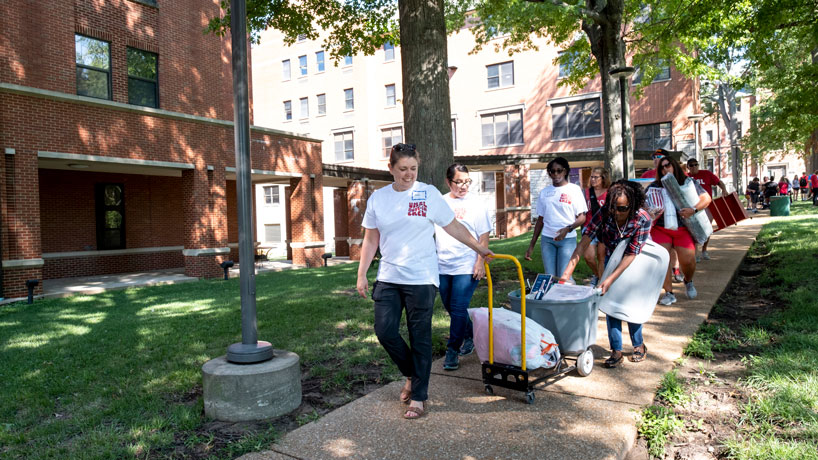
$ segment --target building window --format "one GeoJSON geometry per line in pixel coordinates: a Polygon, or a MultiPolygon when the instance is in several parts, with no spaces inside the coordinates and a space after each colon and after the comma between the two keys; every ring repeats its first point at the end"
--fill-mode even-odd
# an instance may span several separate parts
{"type": "Polygon", "coordinates": [[[149,107],[158,107],[158,56],[157,54],[128,47],[127,52],[128,76],[128,91],[129,103],[131,104],[149,107]]]}
{"type": "Polygon", "coordinates": [[[383,45],[384,53],[385,59],[384,57],[385,62],[394,61],[395,57],[395,49],[394,44],[388,42],[383,45]]]}
{"type": "Polygon", "coordinates": [[[315,97],[317,97],[317,110],[318,110],[317,114],[320,115],[325,115],[326,113],[326,95],[324,94],[319,94],[315,97]]]}
{"type": "Polygon", "coordinates": [[[317,52],[316,53],[316,61],[317,71],[320,72],[324,72],[325,70],[325,56],[324,51],[319,51],[317,52]]]}
{"type": "Polygon", "coordinates": [[[736,134],[738,138],[742,138],[743,133],[742,128],[742,122],[740,121],[738,121],[736,125],[736,134]]]}
{"type": "Polygon", "coordinates": [[[291,64],[289,59],[282,61],[282,76],[283,80],[290,80],[291,78],[291,64]]]}
{"type": "Polygon", "coordinates": [[[488,89],[501,88],[514,85],[514,76],[513,61],[509,62],[491,65],[487,66],[487,77],[488,89]]]}
{"type": "Polygon", "coordinates": [[[634,126],[635,150],[644,151],[651,151],[660,148],[671,150],[672,144],[672,139],[671,122],[646,125],[640,125],[634,126]]]}
{"type": "Polygon", "coordinates": [[[280,204],[279,186],[263,186],[264,197],[264,201],[265,205],[269,205],[280,204]]]}
{"type": "Polygon", "coordinates": [[[457,152],[457,145],[456,124],[456,120],[452,119],[451,123],[452,131],[453,147],[453,151],[457,152]]]}
{"type": "MultiPolygon", "coordinates": [[[[658,63],[659,70],[655,77],[654,76],[653,82],[668,80],[670,79],[670,67],[666,60],[660,59],[658,63]]],[[[637,67],[632,79],[632,84],[636,85],[640,83],[642,78],[642,73],[641,69],[637,67]]]]}
{"type": "Polygon", "coordinates": [[[706,141],[709,142],[713,142],[714,139],[713,132],[712,130],[707,130],[706,133],[706,141]]]}
{"type": "Polygon", "coordinates": [[[345,89],[344,92],[345,106],[345,110],[349,111],[350,110],[354,110],[354,93],[353,89],[349,88],[351,89],[345,89]]]}
{"type": "Polygon", "coordinates": [[[284,109],[285,121],[293,120],[292,119],[292,105],[291,101],[284,101],[284,109]]]}
{"type": "Polygon", "coordinates": [[[402,127],[395,127],[393,128],[387,128],[382,130],[382,135],[384,151],[384,158],[388,158],[391,152],[391,149],[393,145],[403,142],[403,138],[402,127]]]}
{"type": "Polygon", "coordinates": [[[494,192],[496,187],[495,178],[495,171],[482,171],[481,174],[481,183],[480,188],[481,192],[494,192]]]}
{"type": "Polygon", "coordinates": [[[124,201],[124,184],[102,183],[95,184],[96,225],[97,229],[97,250],[125,249],[125,229],[124,220],[125,216],[124,201]]]}
{"type": "Polygon", "coordinates": [[[308,73],[307,60],[307,56],[303,55],[298,57],[299,63],[299,72],[300,76],[306,76],[308,73]]]}
{"type": "Polygon", "coordinates": [[[307,37],[306,34],[298,34],[297,37],[297,42],[301,42],[305,41],[307,37]]]}
{"type": "Polygon", "coordinates": [[[349,55],[345,56],[344,57],[344,66],[352,66],[353,62],[353,57],[349,55]]]}
{"type": "Polygon", "coordinates": [[[559,62],[558,78],[564,78],[570,74],[573,61],[574,60],[569,57],[567,62],[563,62],[563,56],[566,55],[566,52],[559,52],[559,57],[558,64],[559,62]]]}
{"type": "Polygon", "coordinates": [[[335,160],[339,162],[354,160],[354,145],[353,132],[349,131],[350,132],[336,133],[334,136],[335,160]]]}
{"type": "Polygon", "coordinates": [[[522,144],[523,140],[522,110],[505,112],[483,115],[481,116],[482,138],[482,147],[496,147],[509,145],[522,144]]]}
{"type": "Polygon", "coordinates": [[[264,227],[265,242],[271,242],[273,243],[282,241],[281,232],[281,224],[265,224],[264,227]]]}
{"type": "Polygon", "coordinates": [[[386,106],[391,107],[396,106],[396,93],[395,84],[386,85],[385,90],[386,88],[386,106]]]}
{"type": "Polygon", "coordinates": [[[741,99],[743,99],[739,96],[738,95],[735,99],[735,101],[736,113],[741,112],[741,99]]]}
{"type": "Polygon", "coordinates": [[[600,103],[599,99],[589,99],[585,100],[561,104],[552,105],[552,120],[553,128],[552,139],[556,140],[564,139],[588,137],[601,135],[600,103]]]}
{"type": "Polygon", "coordinates": [[[112,99],[111,79],[110,45],[107,41],[98,40],[80,35],[75,35],[76,65],[76,74],[77,94],[79,95],[103,99],[112,99]]]}
{"type": "Polygon", "coordinates": [[[304,97],[305,98],[300,98],[300,118],[304,119],[309,117],[309,107],[308,98],[304,97]]]}

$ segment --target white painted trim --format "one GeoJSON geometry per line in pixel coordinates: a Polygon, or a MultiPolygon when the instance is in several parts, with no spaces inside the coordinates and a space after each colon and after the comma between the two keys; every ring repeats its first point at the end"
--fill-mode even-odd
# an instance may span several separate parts
{"type": "Polygon", "coordinates": [[[64,252],[42,253],[42,259],[58,259],[82,257],[114,256],[123,255],[169,252],[182,251],[185,246],[167,246],[163,247],[149,247],[109,250],[76,251],[64,252]]]}
{"type": "Polygon", "coordinates": [[[222,254],[226,254],[230,253],[230,247],[223,247],[221,248],[210,248],[188,249],[183,249],[181,253],[185,256],[190,256],[194,257],[201,256],[209,256],[222,254]]]}
{"type": "MultiPolygon", "coordinates": [[[[255,169],[251,169],[251,174],[265,175],[285,177],[290,177],[301,178],[302,174],[285,172],[266,170],[255,169]]],[[[236,173],[236,167],[226,167],[225,171],[229,173],[236,173]]]]}
{"type": "MultiPolygon", "coordinates": [[[[106,100],[42,89],[7,83],[0,83],[0,92],[4,92],[42,98],[56,101],[103,107],[111,109],[138,113],[148,116],[152,116],[219,125],[232,128],[233,122],[229,121],[193,115],[161,109],[139,106],[106,100]]],[[[311,138],[291,132],[269,128],[250,125],[252,131],[295,139],[321,143],[322,139],[311,138]]]]}
{"type": "Polygon", "coordinates": [[[361,245],[363,241],[363,239],[361,238],[357,239],[349,238],[347,240],[348,244],[353,245],[361,245]]]}
{"type": "Polygon", "coordinates": [[[349,240],[349,237],[343,236],[335,236],[334,239],[334,241],[343,241],[345,242],[349,240]]]}
{"type": "Polygon", "coordinates": [[[507,212],[520,211],[524,211],[531,210],[531,206],[525,206],[521,207],[509,207],[498,209],[497,208],[496,212],[507,212]]]}
{"type": "Polygon", "coordinates": [[[14,148],[5,148],[5,154],[8,155],[14,155],[16,152],[14,148]]]}
{"type": "Polygon", "coordinates": [[[526,103],[520,103],[522,104],[517,104],[499,107],[485,109],[481,109],[476,111],[476,115],[479,116],[486,114],[500,113],[513,111],[518,110],[522,110],[524,113],[526,109],[526,103]]]}
{"type": "Polygon", "coordinates": [[[551,106],[555,104],[560,104],[590,99],[601,98],[601,92],[590,92],[592,93],[587,93],[573,96],[554,98],[547,100],[547,106],[551,106]]]}
{"type": "Polygon", "coordinates": [[[147,160],[117,157],[111,157],[92,155],[74,154],[58,152],[42,151],[37,151],[38,158],[57,159],[75,161],[85,161],[102,163],[121,164],[130,165],[147,166],[186,170],[195,169],[195,165],[190,163],[184,163],[163,161],[147,160]]]}
{"type": "Polygon", "coordinates": [[[325,241],[318,241],[316,242],[293,242],[289,243],[290,247],[294,249],[304,249],[321,247],[325,247],[325,241]]]}
{"type": "Polygon", "coordinates": [[[43,258],[34,258],[32,259],[27,259],[5,260],[2,261],[2,268],[9,270],[17,269],[38,268],[43,266],[44,262],[43,258]]]}

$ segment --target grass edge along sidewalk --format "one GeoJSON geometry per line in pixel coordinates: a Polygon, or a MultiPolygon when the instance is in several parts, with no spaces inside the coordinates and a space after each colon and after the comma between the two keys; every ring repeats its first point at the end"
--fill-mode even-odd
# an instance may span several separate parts
{"type": "MultiPolygon", "coordinates": [[[[203,414],[201,391],[201,366],[210,359],[223,355],[228,344],[240,341],[240,307],[238,279],[214,280],[113,291],[97,294],[38,300],[32,306],[21,302],[0,306],[0,458],[232,458],[271,444],[281,433],[271,421],[217,432],[203,414]]],[[[315,409],[296,415],[298,423],[309,421],[367,391],[361,387],[377,387],[401,377],[378,343],[373,330],[372,303],[355,294],[357,263],[335,266],[260,274],[256,277],[259,339],[271,341],[276,348],[295,351],[301,359],[305,397],[332,395],[316,403],[315,409]]],[[[542,265],[538,250],[531,261],[521,260],[530,239],[530,232],[519,237],[491,242],[493,251],[518,255],[526,271],[536,273],[542,265]]],[[[433,339],[436,354],[443,354],[449,321],[437,299],[433,321],[433,339]]],[[[498,265],[495,272],[499,279],[516,280],[510,265],[498,265]]],[[[483,280],[474,301],[486,303],[487,291],[483,280]]],[[[368,275],[373,279],[377,269],[373,266],[368,275]]],[[[586,268],[576,275],[588,276],[586,268]]],[[[498,293],[506,287],[497,284],[498,293]]]]}
{"type": "MultiPolygon", "coordinates": [[[[739,417],[735,422],[733,437],[712,440],[720,444],[720,456],[741,459],[776,459],[783,458],[818,459],[818,274],[818,241],[815,237],[818,226],[818,217],[802,217],[795,219],[782,219],[765,225],[748,253],[748,258],[763,259],[765,268],[758,278],[762,296],[781,304],[772,315],[760,318],[756,324],[732,330],[717,321],[709,321],[703,324],[685,349],[686,355],[709,360],[713,359],[713,351],[727,351],[749,347],[757,352],[742,357],[745,370],[735,389],[745,394],[747,402],[739,405],[739,417]]],[[[644,408],[638,423],[641,437],[646,440],[649,454],[654,457],[664,457],[666,445],[674,434],[680,434],[687,426],[694,430],[700,421],[687,419],[677,414],[691,401],[697,390],[696,383],[679,375],[676,368],[664,375],[656,396],[658,403],[644,408]]]]}

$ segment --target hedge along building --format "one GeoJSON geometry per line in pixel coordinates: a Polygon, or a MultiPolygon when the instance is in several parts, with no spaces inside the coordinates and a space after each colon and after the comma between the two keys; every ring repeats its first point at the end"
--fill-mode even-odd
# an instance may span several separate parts
{"type": "MultiPolygon", "coordinates": [[[[3,298],[25,296],[25,280],[67,277],[182,267],[188,276],[215,277],[222,274],[218,262],[238,256],[232,85],[230,38],[203,33],[208,18],[220,14],[218,2],[135,0],[8,0],[0,4],[0,58],[0,143],[4,152],[0,164],[0,185],[3,298]]],[[[323,237],[320,221],[322,173],[320,140],[255,126],[251,128],[251,158],[253,182],[284,181],[288,187],[288,221],[293,263],[316,265],[322,261],[323,237]]]]}

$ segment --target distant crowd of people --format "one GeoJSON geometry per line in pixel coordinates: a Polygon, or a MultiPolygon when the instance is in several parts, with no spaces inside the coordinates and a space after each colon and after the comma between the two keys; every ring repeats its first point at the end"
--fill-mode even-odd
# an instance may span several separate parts
{"type": "Polygon", "coordinates": [[[761,209],[769,209],[771,197],[780,196],[788,196],[791,202],[812,200],[814,206],[818,206],[818,169],[811,174],[804,172],[800,175],[795,174],[791,180],[785,176],[781,176],[777,182],[774,176],[764,176],[761,182],[758,177],[754,177],[745,191],[745,196],[747,203],[747,210],[754,213],[758,213],[759,203],[761,209]]]}

